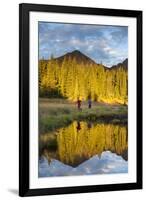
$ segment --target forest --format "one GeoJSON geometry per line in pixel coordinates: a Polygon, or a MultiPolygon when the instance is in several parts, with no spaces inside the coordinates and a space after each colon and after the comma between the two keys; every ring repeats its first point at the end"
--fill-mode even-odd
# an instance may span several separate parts
{"type": "Polygon", "coordinates": [[[58,98],[63,98],[67,99],[71,101],[75,101],[80,98],[82,101],[86,101],[90,97],[93,101],[97,102],[114,103],[118,103],[126,105],[128,104],[128,72],[127,68],[123,67],[122,64],[116,67],[108,68],[101,64],[98,64],[94,62],[79,62],[74,56],[66,57],[64,56],[63,60],[60,63],[59,59],[54,59],[53,56],[48,60],[39,60],[39,97],[58,98]]]}
{"type": "Polygon", "coordinates": [[[51,157],[52,158],[59,160],[64,163],[75,167],[95,155],[100,156],[103,151],[109,150],[112,152],[116,152],[117,155],[121,155],[126,161],[128,159],[127,155],[128,143],[128,139],[127,130],[126,126],[121,125],[107,124],[101,123],[97,124],[75,121],[68,126],[64,128],[59,129],[52,134],[48,133],[40,135],[40,154],[43,154],[49,161],[51,157]]]}
{"type": "MultiPolygon", "coordinates": [[[[109,68],[103,65],[102,63],[98,64],[88,57],[78,51],[68,53],[63,56],[56,58],[52,56],[49,60],[39,59],[39,141],[39,165],[42,173],[43,172],[44,176],[60,176],[63,172],[64,166],[70,166],[75,169],[78,165],[80,167],[85,161],[90,160],[90,168],[98,168],[96,161],[91,159],[96,155],[100,158],[103,152],[108,152],[113,157],[113,153],[121,157],[120,165],[121,167],[121,162],[127,163],[128,157],[128,129],[127,131],[128,115],[128,60],[117,64],[109,68]],[[43,158],[47,159],[47,173],[44,172],[43,158]],[[55,165],[53,160],[57,160],[60,164],[55,165]],[[53,167],[53,171],[51,173],[49,167],[53,167]]],[[[122,172],[122,169],[118,166],[116,170],[122,172]]],[[[108,160],[104,160],[106,166],[108,160]]]]}

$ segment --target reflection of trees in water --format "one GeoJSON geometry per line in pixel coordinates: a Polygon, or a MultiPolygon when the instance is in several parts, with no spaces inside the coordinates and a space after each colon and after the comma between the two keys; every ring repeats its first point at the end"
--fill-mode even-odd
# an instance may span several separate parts
{"type": "MultiPolygon", "coordinates": [[[[122,156],[126,161],[127,159],[128,140],[127,137],[127,130],[126,126],[115,125],[111,124],[97,124],[95,125],[91,123],[81,122],[76,122],[76,121],[69,125],[68,127],[59,129],[58,133],[55,137],[57,141],[57,146],[56,151],[52,151],[50,148],[46,148],[49,150],[43,152],[44,156],[49,158],[51,157],[57,159],[66,164],[73,166],[79,165],[79,164],[88,159],[94,155],[98,154],[100,156],[103,151],[110,150],[110,151],[122,156]]],[[[47,140],[48,144],[49,144],[50,139],[47,140]]]]}

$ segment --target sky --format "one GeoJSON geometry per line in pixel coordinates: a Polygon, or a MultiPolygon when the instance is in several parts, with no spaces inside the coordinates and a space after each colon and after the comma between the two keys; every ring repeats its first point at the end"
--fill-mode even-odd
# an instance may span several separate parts
{"type": "Polygon", "coordinates": [[[82,175],[99,174],[103,174],[122,173],[128,173],[128,162],[124,160],[121,156],[114,154],[116,153],[112,153],[109,151],[105,151],[104,153],[103,151],[100,158],[98,155],[96,155],[85,161],[81,164],[76,167],[72,167],[52,158],[51,161],[50,165],[48,165],[48,161],[44,156],[39,162],[39,177],[59,176],[78,175],[82,175]]]}
{"type": "Polygon", "coordinates": [[[75,50],[79,50],[84,54],[88,56],[96,62],[101,63],[108,67],[124,61],[124,59],[128,58],[128,27],[124,26],[117,26],[95,25],[75,24],[55,23],[43,22],[39,22],[39,59],[43,58],[46,59],[50,59],[51,56],[56,57],[62,56],[66,53],[71,52],[75,50]]]}

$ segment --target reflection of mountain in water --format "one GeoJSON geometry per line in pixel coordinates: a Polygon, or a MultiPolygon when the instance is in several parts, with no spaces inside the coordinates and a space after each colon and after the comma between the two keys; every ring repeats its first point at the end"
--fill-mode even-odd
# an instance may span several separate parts
{"type": "Polygon", "coordinates": [[[48,166],[48,160],[44,157],[43,156],[39,162],[39,177],[43,177],[60,176],[78,175],[82,175],[101,174],[122,173],[127,173],[128,171],[128,163],[120,156],[118,156],[114,153],[112,153],[108,151],[102,153],[100,158],[96,155],[91,158],[83,163],[74,168],[68,165],[66,165],[59,161],[54,159],[53,158],[51,162],[48,166]]]}
{"type": "Polygon", "coordinates": [[[97,154],[100,159],[100,155],[105,151],[110,151],[116,154],[122,156],[126,160],[128,159],[127,155],[128,147],[127,130],[126,126],[115,125],[111,124],[97,124],[95,125],[90,123],[82,122],[76,122],[76,121],[67,127],[59,129],[56,133],[52,134],[51,133],[45,134],[40,136],[40,156],[44,156],[49,162],[53,159],[60,161],[66,165],[73,166],[71,167],[76,167],[87,160],[97,154]]]}

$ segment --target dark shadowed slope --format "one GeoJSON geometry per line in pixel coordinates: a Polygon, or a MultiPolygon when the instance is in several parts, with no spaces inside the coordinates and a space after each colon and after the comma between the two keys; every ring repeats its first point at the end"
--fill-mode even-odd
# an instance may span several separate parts
{"type": "MultiPolygon", "coordinates": [[[[128,68],[128,58],[127,58],[121,63],[117,63],[119,64],[114,65],[110,68],[107,67],[101,64],[97,63],[89,57],[78,50],[73,50],[75,51],[69,52],[59,57],[53,58],[51,58],[55,61],[57,61],[57,63],[61,65],[64,60],[73,60],[71,61],[75,60],[78,64],[93,65],[101,66],[102,65],[106,70],[117,69],[120,67],[124,68],[126,71],[128,68]]],[[[46,64],[52,59],[47,60],[42,59],[38,61],[41,63],[41,62],[46,64]]]]}
{"type": "Polygon", "coordinates": [[[121,63],[116,64],[118,65],[114,65],[110,68],[112,69],[116,69],[120,67],[124,68],[126,71],[128,68],[128,58],[127,58],[121,63]]]}
{"type": "Polygon", "coordinates": [[[53,59],[56,60],[60,63],[62,63],[64,59],[68,60],[71,59],[71,60],[75,59],[78,64],[82,63],[87,64],[95,64],[97,63],[90,58],[79,51],[77,50],[75,50],[75,51],[67,53],[64,55],[53,59]]]}

